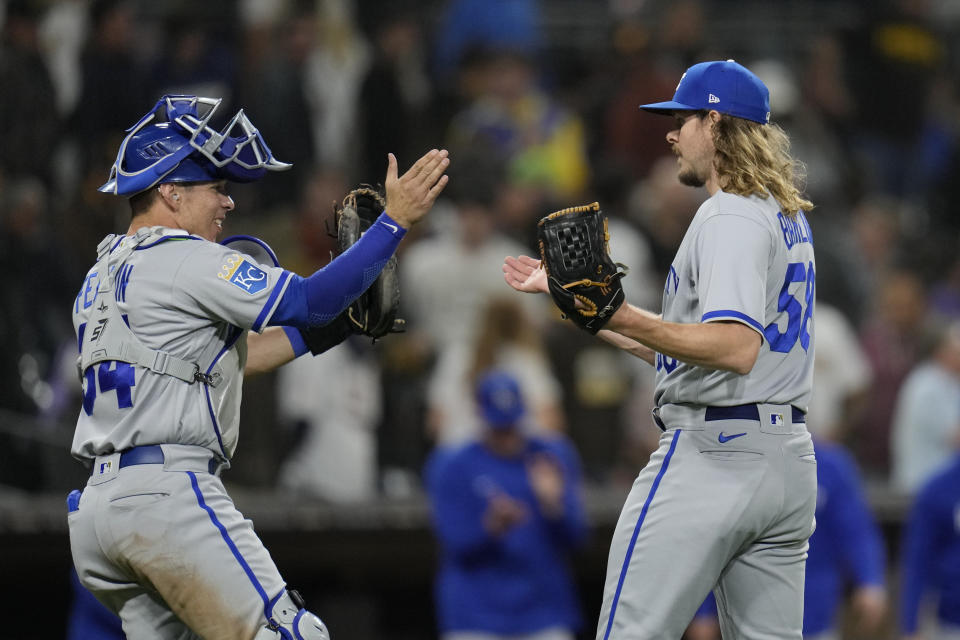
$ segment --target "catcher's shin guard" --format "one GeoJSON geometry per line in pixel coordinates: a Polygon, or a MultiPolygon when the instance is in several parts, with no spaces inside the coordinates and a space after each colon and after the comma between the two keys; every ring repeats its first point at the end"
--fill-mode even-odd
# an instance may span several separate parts
{"type": "Polygon", "coordinates": [[[296,591],[288,590],[275,602],[269,614],[269,623],[259,631],[253,640],[330,640],[329,632],[319,617],[303,608],[303,600],[296,591]]]}

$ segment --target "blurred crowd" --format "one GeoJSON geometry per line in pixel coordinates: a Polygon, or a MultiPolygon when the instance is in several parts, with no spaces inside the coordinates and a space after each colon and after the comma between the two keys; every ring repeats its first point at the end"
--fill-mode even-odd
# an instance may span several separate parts
{"type": "Polygon", "coordinates": [[[242,106],[259,126],[276,156],[295,169],[231,191],[238,207],[227,221],[227,232],[257,235],[271,244],[287,267],[304,274],[330,260],[332,207],[355,183],[383,183],[388,151],[406,165],[432,146],[451,149],[451,183],[428,221],[415,229],[401,247],[402,304],[409,331],[377,342],[352,339],[326,356],[297,363],[255,387],[263,401],[247,415],[239,457],[265,459],[237,480],[263,486],[276,484],[335,501],[421,491],[423,463],[435,445],[465,442],[479,429],[471,391],[478,375],[496,366],[518,377],[539,431],[568,435],[582,458],[586,483],[628,485],[654,445],[652,371],[563,321],[544,297],[515,295],[501,282],[503,256],[532,253],[535,221],[554,209],[597,200],[610,219],[613,258],[631,267],[624,284],[630,301],[656,311],[666,270],[703,193],[679,184],[665,136],[670,122],[638,113],[637,105],[671,95],[682,70],[695,61],[733,57],[757,72],[772,90],[772,118],[791,134],[794,154],[805,163],[818,265],[816,388],[808,422],[816,436],[847,446],[867,481],[910,493],[950,458],[960,439],[960,221],[951,209],[959,198],[960,10],[956,4],[919,0],[753,3],[724,0],[390,0],[209,0],[205,2],[130,0],[9,0],[3,4],[0,52],[0,254],[4,276],[0,329],[10,352],[2,359],[3,413],[69,427],[78,406],[74,342],[68,311],[101,237],[127,228],[127,202],[95,191],[107,176],[123,133],[165,92],[222,97],[226,114],[242,106]]]}

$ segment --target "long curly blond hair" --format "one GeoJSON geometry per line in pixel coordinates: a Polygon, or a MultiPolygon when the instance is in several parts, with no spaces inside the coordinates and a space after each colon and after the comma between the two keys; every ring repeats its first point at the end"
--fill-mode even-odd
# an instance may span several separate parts
{"type": "Polygon", "coordinates": [[[714,126],[715,166],[719,179],[720,188],[724,191],[744,196],[758,195],[762,197],[773,196],[785,215],[794,216],[801,211],[809,211],[815,205],[801,195],[806,176],[804,165],[791,157],[789,136],[776,124],[763,124],[722,114],[720,119],[714,126]]]}

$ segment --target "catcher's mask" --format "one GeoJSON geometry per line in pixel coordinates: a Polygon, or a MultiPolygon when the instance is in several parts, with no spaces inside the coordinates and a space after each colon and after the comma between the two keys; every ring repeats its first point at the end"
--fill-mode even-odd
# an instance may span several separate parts
{"type": "Polygon", "coordinates": [[[293,165],[276,160],[259,131],[253,125],[241,108],[220,133],[210,127],[209,122],[222,99],[179,95],[164,95],[152,109],[127,131],[107,182],[98,189],[102,192],[130,196],[166,182],[199,182],[225,179],[234,182],[250,182],[260,179],[269,170],[287,170],[293,165]]]}

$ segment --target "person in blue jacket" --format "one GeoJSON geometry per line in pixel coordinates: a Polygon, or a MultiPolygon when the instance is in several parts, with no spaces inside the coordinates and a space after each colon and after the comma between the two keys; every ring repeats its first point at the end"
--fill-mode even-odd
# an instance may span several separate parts
{"type": "Polygon", "coordinates": [[[572,640],[581,625],[580,606],[569,564],[571,553],[586,541],[587,523],[580,495],[580,459],[567,440],[555,436],[544,438],[526,434],[521,422],[526,413],[517,380],[508,374],[493,370],[480,377],[476,386],[476,403],[486,427],[478,440],[454,449],[436,449],[426,463],[425,478],[433,511],[433,524],[440,546],[440,563],[434,587],[439,631],[443,640],[510,638],[516,640],[572,640]]]}
{"type": "Polygon", "coordinates": [[[910,639],[923,637],[929,640],[960,640],[960,454],[957,454],[946,468],[932,476],[920,489],[912,506],[905,526],[901,560],[900,624],[903,637],[910,639]],[[921,636],[920,631],[921,606],[926,596],[933,594],[937,595],[936,616],[937,627],[934,632],[921,636]]]}
{"type": "MultiPolygon", "coordinates": [[[[803,636],[809,640],[832,640],[840,637],[838,614],[848,590],[855,626],[862,637],[871,637],[877,632],[887,612],[887,598],[885,586],[886,557],[882,535],[866,501],[856,465],[849,453],[839,445],[823,439],[814,439],[817,463],[818,495],[815,515],[817,527],[810,539],[805,578],[803,636]]],[[[687,640],[712,640],[719,637],[719,628],[716,622],[716,607],[711,594],[698,611],[686,634],[687,640]]]]}

